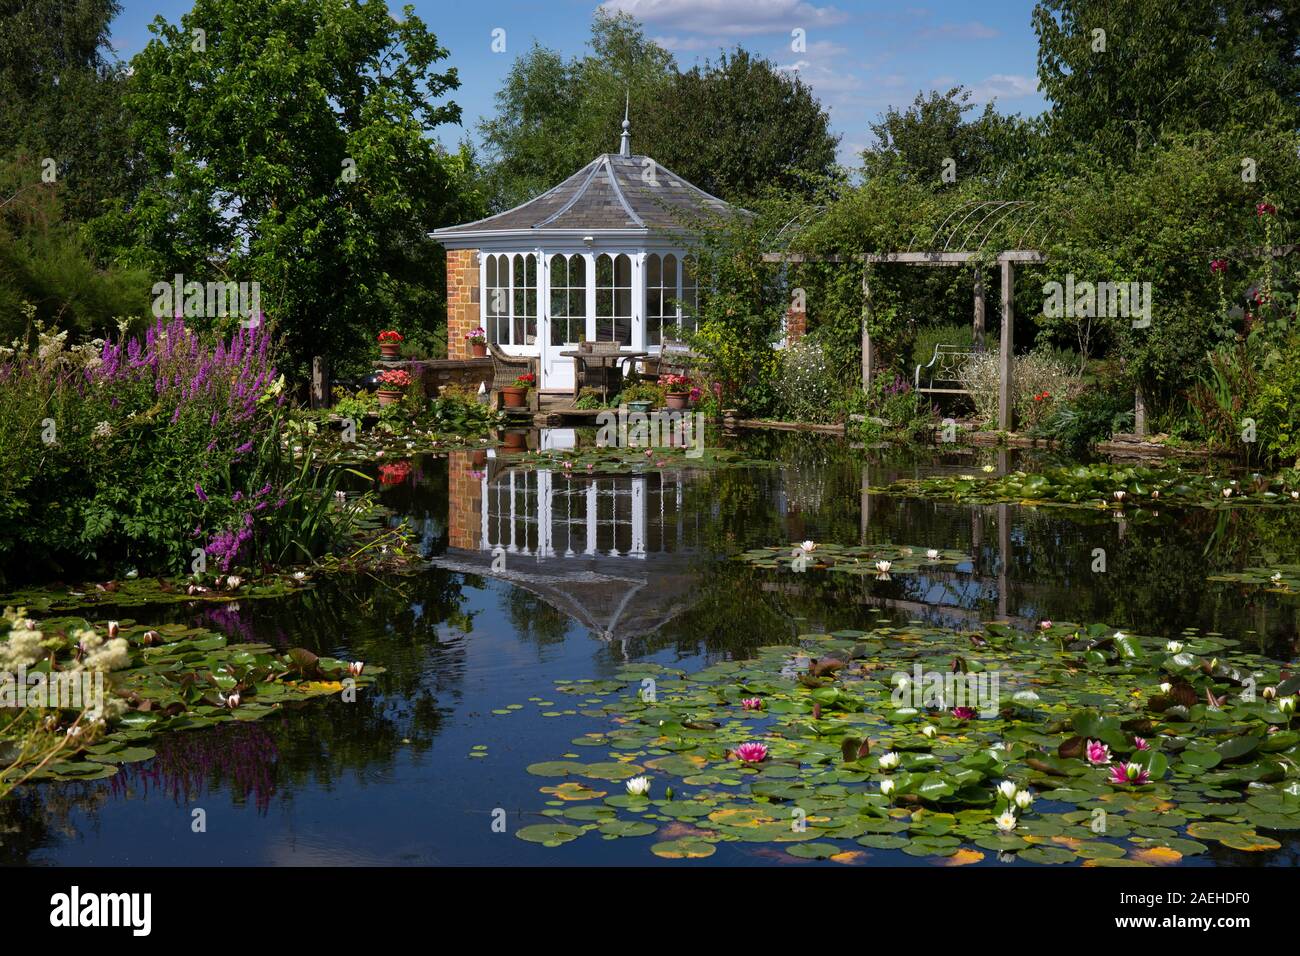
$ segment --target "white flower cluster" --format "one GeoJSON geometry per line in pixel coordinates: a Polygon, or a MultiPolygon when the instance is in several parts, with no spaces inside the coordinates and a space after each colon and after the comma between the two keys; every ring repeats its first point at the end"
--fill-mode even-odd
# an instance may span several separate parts
{"type": "Polygon", "coordinates": [[[73,634],[84,655],[81,664],[84,669],[92,671],[102,671],[106,672],[128,666],[130,662],[128,642],[122,638],[103,639],[94,630],[86,629],[73,634]]]}

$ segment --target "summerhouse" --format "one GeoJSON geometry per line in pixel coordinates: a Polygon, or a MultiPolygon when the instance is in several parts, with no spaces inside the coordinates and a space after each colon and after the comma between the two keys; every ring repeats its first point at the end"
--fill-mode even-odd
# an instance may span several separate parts
{"type": "Polygon", "coordinates": [[[449,358],[470,357],[466,336],[477,327],[485,330],[489,342],[511,355],[537,358],[542,392],[572,392],[574,384],[573,352],[581,342],[619,343],[623,351],[655,353],[696,324],[697,281],[691,259],[692,237],[715,218],[746,213],[690,184],[649,157],[631,153],[629,123],[625,117],[619,154],[603,154],[553,188],[514,208],[479,221],[439,229],[430,234],[445,247],[447,257],[449,358]]]}

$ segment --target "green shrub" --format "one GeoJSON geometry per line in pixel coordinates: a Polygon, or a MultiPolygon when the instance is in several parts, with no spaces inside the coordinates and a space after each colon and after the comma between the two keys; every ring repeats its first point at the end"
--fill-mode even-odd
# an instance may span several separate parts
{"type": "Polygon", "coordinates": [[[918,365],[927,365],[934,356],[936,345],[955,345],[968,348],[974,345],[974,334],[972,324],[947,324],[921,327],[917,331],[912,344],[912,371],[918,365]]]}
{"type": "Polygon", "coordinates": [[[778,371],[773,383],[776,399],[776,413],[786,420],[815,423],[835,421],[839,414],[843,389],[836,379],[829,361],[819,341],[813,336],[808,336],[780,350],[778,371]]]}

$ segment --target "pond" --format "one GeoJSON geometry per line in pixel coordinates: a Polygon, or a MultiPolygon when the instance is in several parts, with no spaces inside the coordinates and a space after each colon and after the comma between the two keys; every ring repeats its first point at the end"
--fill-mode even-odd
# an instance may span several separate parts
{"type": "MultiPolygon", "coordinates": [[[[562,779],[595,792],[596,782],[528,772],[526,767],[573,758],[576,738],[597,742],[585,760],[617,760],[618,741],[603,736],[629,715],[600,708],[637,691],[637,673],[672,676],[747,659],[766,646],[796,644],[801,635],[868,632],[884,626],[971,632],[995,620],[1032,635],[1043,620],[1095,622],[1165,641],[1192,629],[1282,664],[1296,655],[1297,605],[1287,595],[1207,578],[1256,565],[1300,562],[1300,510],[1044,509],[1011,504],[970,505],[865,492],[901,478],[1039,468],[1053,458],[1004,450],[855,448],[840,440],[799,434],[750,433],[709,438],[765,463],[697,470],[645,466],[630,474],[588,474],[579,469],[513,466],[507,454],[465,451],[375,470],[383,503],[413,525],[429,568],[411,576],[331,578],[286,597],[211,606],[132,607],[120,613],[142,622],[199,625],[245,640],[383,666],[377,682],[351,703],[324,697],[256,721],[170,735],[154,743],[157,756],[100,781],[30,785],[0,806],[0,863],[118,865],[675,864],[673,857],[649,852],[656,840],[700,837],[691,814],[660,817],[656,838],[628,825],[553,846],[516,838],[516,830],[554,820],[542,811],[569,806],[562,779]],[[746,551],[806,541],[826,546],[896,545],[951,552],[957,557],[903,574],[792,573],[737,560],[746,551]]],[[[738,840],[712,842],[698,865],[800,863],[781,842],[738,840]]],[[[911,855],[876,827],[874,841],[845,841],[836,862],[925,866],[948,857],[911,855]]],[[[1270,829],[1284,846],[1265,855],[1214,842],[1181,858],[1184,865],[1295,863],[1293,841],[1270,829]]],[[[586,436],[556,429],[539,437],[548,447],[564,447],[586,436]]],[[[624,794],[623,773],[599,781],[601,793],[624,794]]],[[[667,785],[690,790],[668,773],[651,775],[659,797],[667,785]]],[[[840,773],[837,792],[850,791],[869,775],[840,773]]],[[[609,812],[595,809],[586,822],[611,824],[609,812]]],[[[997,851],[969,861],[998,866],[997,851]]]]}

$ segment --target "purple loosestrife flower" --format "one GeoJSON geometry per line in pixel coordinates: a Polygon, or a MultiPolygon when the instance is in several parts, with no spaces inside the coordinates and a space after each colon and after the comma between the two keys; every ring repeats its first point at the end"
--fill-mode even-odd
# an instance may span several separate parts
{"type": "Polygon", "coordinates": [[[200,501],[205,503],[209,500],[200,483],[196,482],[195,485],[195,492],[200,501]]]}

